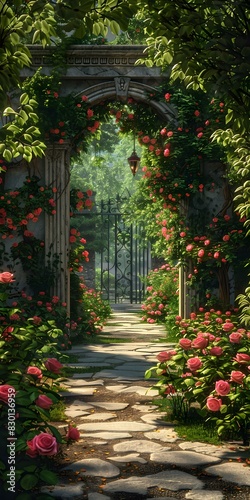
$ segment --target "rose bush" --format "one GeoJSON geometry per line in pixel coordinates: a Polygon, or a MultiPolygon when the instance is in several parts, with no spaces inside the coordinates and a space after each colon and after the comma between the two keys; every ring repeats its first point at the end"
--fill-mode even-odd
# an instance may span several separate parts
{"type": "MultiPolygon", "coordinates": [[[[241,436],[245,445],[247,443],[250,423],[250,332],[238,326],[238,317],[234,311],[228,311],[224,314],[220,311],[213,310],[197,313],[191,313],[191,318],[187,320],[177,317],[175,326],[178,340],[175,350],[159,353],[157,357],[159,363],[146,372],[146,377],[155,377],[160,379],[154,386],[163,398],[176,398],[177,393],[189,407],[195,407],[197,412],[207,421],[212,420],[215,424],[218,434],[224,438],[232,435],[241,436]],[[173,388],[171,395],[168,390],[170,384],[173,388]]],[[[181,421],[184,416],[180,413],[173,416],[181,421]]]]}
{"type": "Polygon", "coordinates": [[[178,303],[178,272],[176,268],[172,267],[168,264],[164,264],[159,268],[152,270],[146,278],[146,298],[142,306],[143,315],[141,320],[151,323],[158,323],[156,322],[164,323],[167,317],[177,313],[178,303]]]}
{"type": "MultiPolygon", "coordinates": [[[[16,473],[15,498],[22,498],[22,490],[28,498],[33,499],[33,493],[28,494],[35,488],[45,484],[54,484],[58,481],[56,475],[51,470],[51,465],[46,461],[52,459],[59,452],[61,445],[67,441],[68,437],[62,435],[50,422],[50,410],[59,402],[61,398],[58,392],[60,385],[60,373],[64,361],[69,361],[67,357],[57,350],[58,338],[62,337],[62,331],[56,327],[53,321],[35,324],[32,318],[24,320],[22,311],[17,307],[0,306],[0,315],[1,319],[0,330],[0,418],[2,445],[0,451],[0,487],[1,497],[5,498],[8,487],[8,475],[10,468],[10,453],[8,445],[10,442],[15,448],[15,469],[16,473]]],[[[12,286],[13,276],[10,272],[0,273],[0,289],[4,288],[2,295],[7,295],[6,286],[12,286]]]]}

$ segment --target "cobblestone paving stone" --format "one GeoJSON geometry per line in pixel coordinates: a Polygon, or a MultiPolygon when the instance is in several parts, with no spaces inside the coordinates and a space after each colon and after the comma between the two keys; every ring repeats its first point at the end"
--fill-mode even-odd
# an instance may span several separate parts
{"type": "Polygon", "coordinates": [[[153,382],[144,379],[145,370],[155,363],[157,353],[174,345],[167,343],[158,343],[158,339],[164,337],[164,328],[158,325],[141,324],[138,316],[134,311],[126,312],[124,305],[124,310],[115,310],[110,320],[104,329],[103,335],[134,339],[129,343],[82,346],[73,347],[72,352],[78,356],[78,362],[69,366],[81,367],[86,366],[95,368],[92,374],[76,374],[66,382],[68,391],[62,394],[68,397],[66,414],[73,420],[80,417],[81,421],[77,426],[81,432],[81,437],[98,450],[98,454],[68,464],[63,470],[74,471],[82,478],[88,478],[88,489],[85,483],[71,484],[62,483],[54,487],[44,487],[42,491],[49,491],[55,498],[63,500],[142,500],[178,499],[197,500],[245,500],[250,499],[250,468],[242,466],[244,459],[250,456],[249,448],[245,448],[238,443],[217,446],[196,442],[189,442],[179,439],[173,426],[161,420],[161,416],[151,402],[156,391],[149,390],[153,382]],[[109,401],[94,399],[100,390],[109,395],[109,401]],[[134,465],[133,475],[124,477],[124,467],[134,465]],[[101,488],[95,482],[91,487],[91,478],[101,477],[104,481],[101,488]],[[122,412],[131,409],[130,420],[121,418],[122,412]],[[112,453],[99,452],[107,446],[112,447],[112,453]],[[139,399],[130,403],[132,396],[139,399]],[[84,395],[84,401],[79,398],[84,395]],[[228,484],[233,487],[228,489],[228,484]],[[100,371],[95,370],[100,367],[100,371]]]}

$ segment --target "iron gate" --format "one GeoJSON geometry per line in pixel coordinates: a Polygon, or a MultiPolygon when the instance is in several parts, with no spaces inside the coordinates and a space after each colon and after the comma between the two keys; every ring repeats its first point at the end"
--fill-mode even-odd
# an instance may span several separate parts
{"type": "Polygon", "coordinates": [[[143,225],[127,224],[123,221],[126,215],[124,207],[128,206],[129,199],[117,196],[116,199],[111,199],[106,202],[102,201],[96,212],[101,218],[101,231],[102,249],[100,253],[95,254],[96,275],[99,269],[100,282],[100,288],[103,298],[116,303],[126,301],[132,303],[140,303],[144,299],[145,293],[145,278],[149,272],[151,263],[150,250],[150,245],[145,239],[143,225]]]}

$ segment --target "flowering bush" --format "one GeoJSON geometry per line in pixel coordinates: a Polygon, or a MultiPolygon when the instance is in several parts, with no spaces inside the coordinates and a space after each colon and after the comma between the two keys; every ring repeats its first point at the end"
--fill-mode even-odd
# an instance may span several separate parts
{"type": "Polygon", "coordinates": [[[51,188],[41,185],[40,180],[37,176],[27,176],[22,186],[16,189],[10,189],[4,190],[4,184],[1,185],[0,200],[1,198],[0,219],[0,230],[1,238],[4,239],[8,238],[13,239],[16,235],[21,236],[24,238],[33,236],[33,230],[41,215],[46,212],[52,215],[56,213],[55,208],[55,198],[56,188],[51,188]]]}
{"type": "Polygon", "coordinates": [[[0,334],[0,418],[2,442],[0,453],[0,463],[1,491],[4,498],[8,492],[15,493],[15,498],[23,497],[21,491],[29,492],[45,483],[54,485],[57,481],[57,477],[51,470],[50,460],[57,455],[62,444],[68,440],[68,436],[63,436],[50,422],[50,410],[60,399],[58,392],[60,381],[60,372],[63,366],[62,361],[67,358],[58,353],[56,346],[58,339],[63,333],[55,326],[54,321],[44,322],[40,319],[37,323],[33,318],[27,319],[25,323],[22,317],[23,311],[16,308],[3,306],[4,298],[7,294],[9,284],[13,282],[13,274],[8,272],[0,273],[1,302],[0,313],[1,317],[0,334]]]}
{"type": "MultiPolygon", "coordinates": [[[[250,332],[238,326],[238,319],[234,312],[228,311],[224,314],[220,311],[211,310],[197,314],[192,312],[190,319],[186,320],[176,317],[176,328],[179,337],[179,341],[174,350],[163,352],[157,356],[159,363],[146,373],[147,377],[155,376],[160,379],[155,386],[163,398],[172,398],[181,397],[189,407],[195,404],[198,413],[208,421],[212,420],[215,424],[219,435],[225,437],[233,433],[242,437],[244,443],[248,442],[248,436],[250,421],[250,332]]],[[[179,414],[174,416],[180,419],[183,415],[179,414]]]]}
{"type": "Polygon", "coordinates": [[[163,264],[159,269],[152,270],[147,277],[147,294],[145,302],[142,305],[143,315],[142,320],[150,323],[154,323],[158,322],[163,323],[168,315],[176,314],[178,306],[178,292],[177,288],[178,284],[178,271],[174,268],[167,264],[163,264]]]}
{"type": "MultiPolygon", "coordinates": [[[[11,318],[15,326],[24,327],[31,321],[37,326],[44,324],[49,325],[53,322],[55,328],[60,329],[61,332],[57,339],[57,347],[63,350],[70,348],[71,344],[71,333],[75,339],[77,333],[81,336],[97,333],[101,329],[104,316],[102,312],[102,303],[97,296],[92,304],[92,311],[88,306],[86,311],[82,311],[83,305],[76,311],[75,304],[76,294],[79,294],[79,304],[82,300],[82,292],[87,293],[86,287],[78,281],[78,273],[83,271],[83,264],[89,260],[88,253],[85,247],[86,240],[82,238],[80,232],[72,225],[69,235],[70,248],[69,261],[69,268],[71,272],[71,283],[77,283],[78,291],[74,288],[74,299],[72,305],[71,319],[67,315],[67,304],[60,301],[59,297],[51,295],[51,289],[55,283],[61,266],[60,255],[45,255],[45,243],[31,231],[33,223],[37,222],[45,211],[52,214],[56,212],[56,189],[43,186],[40,179],[35,177],[27,177],[22,187],[15,191],[5,190],[2,183],[2,199],[4,207],[0,213],[0,229],[3,240],[14,239],[9,254],[5,252],[4,243],[0,247],[0,259],[3,266],[5,260],[11,260],[14,266],[20,263],[25,274],[28,287],[23,290],[13,290],[11,304],[13,311],[11,318]],[[97,309],[100,305],[100,316],[97,309]]],[[[73,189],[70,195],[70,201],[71,217],[77,212],[92,208],[92,191],[88,190],[84,193],[77,189],[73,189]]]]}
{"type": "MultiPolygon", "coordinates": [[[[24,83],[25,92],[37,102],[37,107],[36,111],[39,118],[39,129],[46,140],[62,144],[66,141],[70,141],[73,148],[77,152],[79,148],[86,149],[86,144],[89,136],[95,134],[98,130],[100,125],[99,116],[97,109],[93,110],[89,105],[87,96],[83,95],[78,96],[72,95],[63,96],[61,93],[61,84],[59,75],[55,72],[51,76],[42,75],[39,69],[36,74],[24,83]]],[[[100,107],[100,112],[105,111],[105,108],[100,107]]]]}
{"type": "MultiPolygon", "coordinates": [[[[233,201],[233,191],[237,179],[228,176],[224,149],[212,140],[212,135],[216,130],[225,128],[225,106],[223,102],[200,93],[187,90],[174,85],[166,89],[161,88],[149,94],[149,98],[168,105],[170,119],[163,125],[153,111],[131,100],[121,109],[117,107],[111,108],[122,133],[135,130],[139,142],[143,147],[142,170],[144,174],[139,183],[139,191],[131,202],[133,217],[138,222],[146,219],[150,225],[148,236],[158,257],[175,265],[177,261],[181,262],[187,271],[188,276],[188,285],[192,288],[193,308],[205,303],[210,306],[223,307],[224,312],[232,303],[232,288],[230,280],[234,269],[239,275],[244,266],[244,260],[248,258],[245,221],[234,212],[233,201]]],[[[238,282],[235,287],[241,291],[245,283],[238,282]]]]}
{"type": "Polygon", "coordinates": [[[106,320],[111,315],[111,309],[108,302],[102,299],[102,296],[101,292],[88,288],[80,277],[73,274],[71,277],[71,288],[72,292],[71,309],[71,318],[75,318],[67,325],[71,330],[71,336],[72,342],[78,343],[81,340],[100,333],[106,320]]]}

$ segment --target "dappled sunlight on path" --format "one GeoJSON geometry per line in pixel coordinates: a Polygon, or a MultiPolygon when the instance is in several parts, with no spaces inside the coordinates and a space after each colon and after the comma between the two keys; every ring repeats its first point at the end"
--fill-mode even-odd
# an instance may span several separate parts
{"type": "Polygon", "coordinates": [[[154,404],[154,398],[159,392],[152,388],[154,380],[145,380],[145,371],[157,362],[156,354],[174,346],[165,340],[165,330],[163,325],[142,323],[136,307],[127,311],[123,305],[115,308],[100,337],[105,342],[109,339],[109,343],[74,346],[71,352],[77,357],[77,361],[68,365],[76,369],[74,375],[65,381],[66,390],[63,394],[67,405],[66,414],[72,424],[76,424],[81,434],[81,438],[73,447],[73,452],[68,447],[66,460],[61,464],[61,484],[55,487],[44,487],[43,491],[49,491],[57,498],[75,500],[132,500],[170,498],[201,500],[246,500],[250,498],[250,476],[248,467],[244,469],[238,458],[244,459],[249,452],[241,447],[217,446],[200,443],[193,443],[179,439],[172,424],[163,420],[162,415],[154,404]]]}

